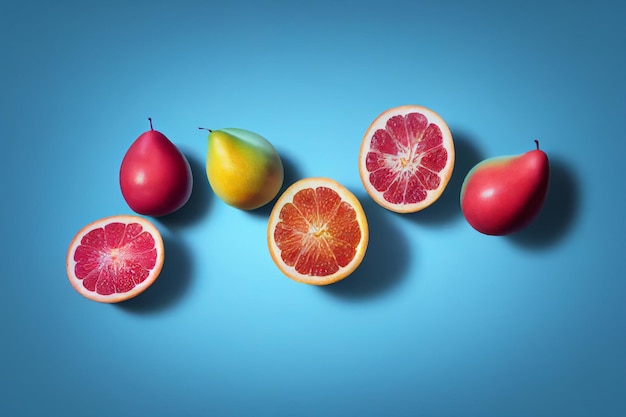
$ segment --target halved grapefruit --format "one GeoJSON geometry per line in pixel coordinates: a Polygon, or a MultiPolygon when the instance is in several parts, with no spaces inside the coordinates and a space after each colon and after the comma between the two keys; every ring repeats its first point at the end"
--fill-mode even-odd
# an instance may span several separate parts
{"type": "Polygon", "coordinates": [[[352,273],[360,264],[365,254],[369,238],[367,218],[359,201],[346,187],[331,179],[325,178],[307,178],[294,183],[281,195],[275,204],[269,218],[267,237],[270,254],[274,262],[287,277],[299,282],[315,285],[327,285],[343,279],[352,273]]]}
{"type": "Polygon", "coordinates": [[[164,247],[162,238],[157,228],[147,218],[131,215],[119,215],[99,219],[82,228],[72,240],[67,252],[66,265],[67,275],[73,288],[88,299],[105,303],[116,303],[136,296],[144,291],[153,283],[160,273],[164,260],[164,247]]]}
{"type": "Polygon", "coordinates": [[[419,211],[431,205],[441,196],[452,174],[455,157],[453,138],[447,125],[441,117],[430,109],[415,105],[407,105],[389,109],[382,113],[371,123],[362,140],[359,156],[359,171],[364,187],[371,198],[384,208],[399,213],[410,213],[419,211]]]}

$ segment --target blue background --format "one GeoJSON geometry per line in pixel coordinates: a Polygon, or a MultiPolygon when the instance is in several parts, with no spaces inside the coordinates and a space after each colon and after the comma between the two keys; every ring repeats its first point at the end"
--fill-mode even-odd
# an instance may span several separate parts
{"type": "Polygon", "coordinates": [[[0,416],[391,416],[626,416],[626,315],[624,181],[626,94],[626,7],[624,2],[454,2],[450,1],[358,2],[62,2],[4,1],[0,6],[2,180],[0,290],[0,416]],[[298,284],[282,276],[271,260],[266,245],[267,207],[248,214],[227,206],[213,195],[203,172],[207,133],[196,128],[238,127],[256,131],[272,141],[284,159],[288,184],[302,177],[327,176],[342,182],[360,198],[370,221],[370,246],[360,269],[341,283],[323,288],[298,284]],[[118,169],[126,149],[148,126],[147,117],[189,157],[196,183],[189,204],[173,215],[155,220],[166,241],[166,264],[157,282],[141,296],[119,305],[98,304],[82,297],[69,286],[64,265],[67,247],[78,229],[100,217],[131,212],[118,189],[118,169]],[[421,104],[434,110],[448,122],[456,142],[457,161],[453,178],[441,199],[421,213],[399,216],[373,204],[363,190],[356,165],[360,141],[370,122],[382,111],[401,104],[421,104]],[[527,230],[509,237],[488,237],[475,232],[463,219],[458,202],[462,178],[476,162],[488,157],[521,153],[533,148],[537,138],[553,164],[550,194],[540,218],[527,230]]]}

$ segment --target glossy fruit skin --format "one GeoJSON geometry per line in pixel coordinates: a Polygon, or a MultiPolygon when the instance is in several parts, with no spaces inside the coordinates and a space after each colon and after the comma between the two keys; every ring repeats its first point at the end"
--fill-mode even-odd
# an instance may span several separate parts
{"type": "Polygon", "coordinates": [[[192,191],[193,181],[191,169],[188,161],[182,152],[161,132],[152,129],[143,133],[135,140],[126,153],[121,164],[119,176],[121,190],[124,198],[131,209],[137,213],[154,217],[163,216],[174,212],[181,208],[189,199],[192,191]]]}
{"type": "Polygon", "coordinates": [[[227,128],[211,131],[208,138],[208,145],[206,163],[207,178],[215,194],[228,205],[244,210],[253,210],[266,204],[276,197],[282,186],[284,179],[284,170],[281,158],[271,143],[261,136],[248,130],[233,128],[227,128]]]}
{"type": "Polygon", "coordinates": [[[469,171],[462,186],[461,193],[461,208],[466,219],[473,228],[486,235],[502,236],[521,230],[530,224],[541,211],[548,191],[550,174],[549,161],[546,153],[539,149],[537,143],[537,149],[525,153],[520,155],[492,158],[482,161],[469,171]]]}

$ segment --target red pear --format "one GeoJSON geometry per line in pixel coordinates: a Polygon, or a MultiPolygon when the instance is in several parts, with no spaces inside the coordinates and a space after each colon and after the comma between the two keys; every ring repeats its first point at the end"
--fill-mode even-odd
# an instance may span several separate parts
{"type": "Polygon", "coordinates": [[[193,182],[191,169],[188,161],[182,152],[163,134],[152,127],[152,121],[149,117],[150,123],[150,129],[139,136],[132,144],[124,156],[119,173],[120,185],[123,196],[130,208],[137,213],[156,217],[169,214],[181,208],[190,198],[193,182]]]}
{"type": "Polygon", "coordinates": [[[548,191],[550,171],[548,158],[545,152],[539,149],[539,143],[535,140],[537,148],[520,155],[490,158],[479,163],[468,172],[461,189],[461,208],[466,219],[472,227],[483,234],[500,236],[509,234],[520,230],[529,225],[539,214],[543,206],[548,191]]]}

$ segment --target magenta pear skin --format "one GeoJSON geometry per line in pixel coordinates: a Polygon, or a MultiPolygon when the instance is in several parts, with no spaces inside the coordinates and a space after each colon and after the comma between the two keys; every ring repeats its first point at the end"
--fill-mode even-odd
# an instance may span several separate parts
{"type": "Polygon", "coordinates": [[[136,213],[156,217],[163,216],[178,210],[189,200],[193,185],[193,179],[190,164],[182,152],[162,133],[153,129],[150,117],[150,129],[139,136],[131,145],[124,156],[119,173],[119,181],[123,197],[131,209],[136,213]]]}
{"type": "Polygon", "coordinates": [[[527,227],[539,214],[543,206],[548,191],[550,173],[549,160],[545,152],[539,149],[539,143],[535,140],[537,148],[520,155],[497,157],[484,160],[472,168],[466,176],[461,189],[461,205],[462,211],[468,223],[476,230],[487,235],[500,236],[510,234],[527,227]]]}

